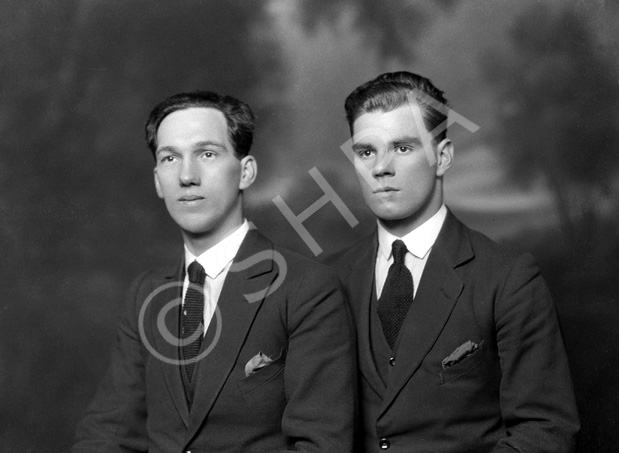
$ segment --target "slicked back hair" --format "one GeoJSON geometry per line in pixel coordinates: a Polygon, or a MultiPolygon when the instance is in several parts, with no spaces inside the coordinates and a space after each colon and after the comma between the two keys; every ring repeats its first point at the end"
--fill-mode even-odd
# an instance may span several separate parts
{"type": "Polygon", "coordinates": [[[445,121],[443,129],[434,139],[437,144],[446,138],[446,132],[448,104],[443,92],[439,89],[428,79],[419,75],[405,71],[399,72],[385,73],[359,86],[346,98],[345,105],[346,116],[352,136],[353,133],[353,124],[356,119],[363,114],[375,111],[382,111],[389,112],[410,102],[414,102],[418,104],[422,112],[423,121],[427,131],[431,132],[445,121]],[[435,105],[441,104],[443,108],[439,110],[428,103],[428,98],[432,98],[435,105]],[[420,96],[420,92],[426,96],[420,96]]]}
{"type": "Polygon", "coordinates": [[[210,91],[192,91],[194,92],[181,93],[170,96],[158,104],[151,112],[145,126],[145,137],[148,146],[154,157],[157,147],[157,131],[163,119],[173,112],[190,108],[211,108],[221,111],[226,119],[229,138],[234,148],[235,157],[241,159],[249,153],[252,144],[255,118],[251,108],[243,102],[231,96],[218,94],[210,91]]]}

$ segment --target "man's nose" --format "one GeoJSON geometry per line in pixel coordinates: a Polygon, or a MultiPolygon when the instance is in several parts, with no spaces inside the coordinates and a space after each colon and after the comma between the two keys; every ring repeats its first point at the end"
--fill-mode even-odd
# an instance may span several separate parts
{"type": "Polygon", "coordinates": [[[200,178],[199,173],[196,162],[193,161],[193,159],[185,159],[182,164],[181,168],[180,181],[181,186],[197,185],[200,184],[200,178]]]}
{"type": "Polygon", "coordinates": [[[372,169],[372,176],[377,177],[392,175],[394,174],[393,158],[393,154],[389,152],[378,152],[376,158],[375,163],[372,169]]]}

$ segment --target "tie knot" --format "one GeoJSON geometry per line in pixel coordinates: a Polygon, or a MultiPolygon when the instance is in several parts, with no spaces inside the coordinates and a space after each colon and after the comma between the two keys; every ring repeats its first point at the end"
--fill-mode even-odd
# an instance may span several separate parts
{"type": "Polygon", "coordinates": [[[404,264],[405,256],[407,252],[407,248],[404,242],[398,239],[392,243],[392,252],[394,259],[394,264],[404,264]]]}
{"type": "Polygon", "coordinates": [[[204,269],[198,262],[194,260],[188,267],[188,274],[190,283],[192,283],[200,285],[204,285],[206,274],[204,269]]]}

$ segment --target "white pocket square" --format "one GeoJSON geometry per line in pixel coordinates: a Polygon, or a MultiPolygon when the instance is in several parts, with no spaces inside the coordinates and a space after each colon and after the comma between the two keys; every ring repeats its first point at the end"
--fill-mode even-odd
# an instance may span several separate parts
{"type": "Polygon", "coordinates": [[[475,343],[469,340],[458,347],[450,355],[443,359],[442,364],[442,368],[446,369],[454,365],[475,352],[479,346],[475,343]]]}
{"type": "Polygon", "coordinates": [[[248,377],[260,369],[266,366],[273,361],[270,357],[260,352],[250,359],[245,366],[245,376],[248,377]]]}

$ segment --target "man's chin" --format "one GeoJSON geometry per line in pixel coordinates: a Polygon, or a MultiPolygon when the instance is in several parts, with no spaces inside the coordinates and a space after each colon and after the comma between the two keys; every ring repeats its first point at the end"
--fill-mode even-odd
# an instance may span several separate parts
{"type": "Polygon", "coordinates": [[[210,225],[202,223],[186,222],[181,223],[177,223],[180,228],[184,234],[190,237],[195,237],[197,238],[207,236],[212,234],[214,228],[210,225]]]}
{"type": "Polygon", "coordinates": [[[377,219],[379,220],[382,225],[390,229],[398,229],[402,228],[407,229],[410,225],[415,223],[415,218],[414,216],[402,214],[402,213],[391,212],[389,213],[380,213],[380,215],[376,214],[377,219]]]}
{"type": "Polygon", "coordinates": [[[371,210],[377,219],[384,222],[396,222],[404,219],[409,216],[404,215],[400,212],[395,210],[386,209],[385,210],[383,206],[381,209],[371,209],[371,210]]]}

